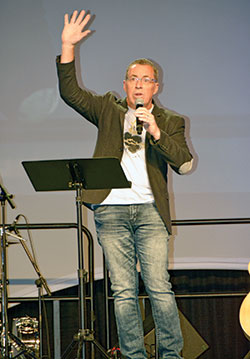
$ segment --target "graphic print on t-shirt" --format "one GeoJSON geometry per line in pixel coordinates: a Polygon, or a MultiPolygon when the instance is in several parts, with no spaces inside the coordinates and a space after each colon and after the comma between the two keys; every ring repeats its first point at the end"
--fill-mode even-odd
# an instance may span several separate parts
{"type": "Polygon", "coordinates": [[[136,153],[138,151],[142,148],[142,140],[141,136],[137,135],[138,134],[134,135],[129,132],[126,132],[124,135],[124,144],[127,149],[132,153],[136,153]]]}
{"type": "Polygon", "coordinates": [[[143,138],[142,136],[137,134],[136,127],[136,119],[134,118],[132,122],[131,119],[126,123],[125,124],[124,141],[124,145],[126,149],[130,152],[134,154],[144,148],[144,143],[143,138]]]}

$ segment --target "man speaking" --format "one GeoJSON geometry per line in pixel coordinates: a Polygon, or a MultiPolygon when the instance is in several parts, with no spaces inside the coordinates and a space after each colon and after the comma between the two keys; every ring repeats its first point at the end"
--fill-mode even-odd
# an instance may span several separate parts
{"type": "Polygon", "coordinates": [[[91,30],[85,30],[91,16],[83,10],[79,13],[75,10],[71,18],[66,13],[62,35],[62,51],[57,60],[60,94],[64,101],[98,129],[98,137],[93,157],[118,157],[128,180],[132,182],[132,187],[128,189],[98,190],[83,190],[83,202],[93,209],[98,240],[103,250],[110,275],[114,300],[116,321],[120,347],[123,357],[131,359],[147,359],[144,343],[143,326],[138,299],[138,275],[136,267],[139,260],[142,278],[151,304],[161,359],[180,358],[183,343],[175,297],[169,281],[168,266],[168,242],[171,229],[167,183],[168,164],[177,174],[184,174],[192,168],[192,157],[187,146],[184,133],[185,127],[184,120],[181,116],[157,106],[152,99],[159,87],[157,67],[147,59],[134,60],[127,68],[123,85],[126,95],[126,99],[118,99],[110,92],[99,96],[80,88],[77,82],[75,71],[75,45],[89,34],[91,30]]]}

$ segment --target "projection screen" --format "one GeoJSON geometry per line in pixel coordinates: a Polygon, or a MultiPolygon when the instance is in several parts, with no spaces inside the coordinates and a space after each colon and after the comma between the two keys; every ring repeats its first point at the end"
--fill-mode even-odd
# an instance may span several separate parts
{"type": "MultiPolygon", "coordinates": [[[[15,210],[6,205],[7,222],[11,224],[18,214],[23,214],[30,223],[67,223],[76,221],[75,193],[71,191],[63,192],[35,192],[21,164],[22,161],[76,158],[90,158],[93,153],[96,137],[96,129],[65,104],[59,97],[55,60],[60,51],[60,36],[63,26],[63,15],[83,7],[94,15],[90,27],[94,32],[77,48],[77,73],[80,84],[98,94],[112,91],[119,97],[125,97],[122,85],[126,66],[136,58],[146,57],[153,60],[160,69],[160,90],[155,102],[185,116],[187,140],[194,156],[194,168],[190,174],[181,177],[170,172],[169,185],[172,219],[249,218],[250,198],[249,184],[250,120],[250,96],[249,83],[250,51],[249,47],[250,29],[250,2],[246,0],[167,0],[105,1],[27,0],[18,1],[10,0],[1,3],[0,22],[1,52],[0,81],[1,94],[0,101],[0,181],[14,196],[15,210]]],[[[175,227],[170,242],[169,267],[176,269],[247,269],[250,255],[249,224],[237,225],[224,225],[175,227]]],[[[31,233],[38,262],[42,273],[53,290],[77,283],[77,273],[78,259],[76,230],[35,230],[31,233]]],[[[27,295],[36,294],[36,274],[21,246],[15,243],[8,248],[8,273],[10,281],[10,295],[27,295]]],[[[102,253],[95,237],[95,230],[91,211],[84,209],[84,223],[93,235],[95,244],[95,278],[102,278],[102,253]]],[[[27,238],[27,231],[22,231],[23,238],[27,238]]]]}

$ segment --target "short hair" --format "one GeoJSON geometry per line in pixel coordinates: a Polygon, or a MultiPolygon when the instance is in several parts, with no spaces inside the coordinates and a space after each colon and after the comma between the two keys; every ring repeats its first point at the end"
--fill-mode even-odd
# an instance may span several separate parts
{"type": "Polygon", "coordinates": [[[153,68],[155,80],[158,82],[159,71],[158,70],[156,67],[153,62],[145,58],[139,58],[141,59],[137,59],[130,63],[127,68],[125,78],[127,81],[128,77],[128,73],[130,69],[132,66],[137,64],[144,65],[148,65],[152,67],[153,68]]]}

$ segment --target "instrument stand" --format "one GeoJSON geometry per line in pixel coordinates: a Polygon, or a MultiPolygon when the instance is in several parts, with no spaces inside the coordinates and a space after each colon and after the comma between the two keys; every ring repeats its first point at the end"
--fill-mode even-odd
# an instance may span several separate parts
{"type": "Polygon", "coordinates": [[[98,342],[94,338],[94,331],[86,328],[86,298],[85,291],[87,274],[84,268],[83,243],[82,224],[82,189],[100,189],[127,188],[131,187],[131,183],[127,181],[126,177],[120,165],[119,159],[107,157],[103,158],[77,159],[39,161],[24,161],[22,163],[27,174],[36,191],[56,191],[75,190],[76,194],[77,229],[78,251],[78,278],[80,302],[80,328],[78,333],[74,336],[73,341],[60,358],[64,359],[71,351],[77,342],[78,344],[77,359],[85,359],[85,342],[92,342],[105,358],[112,358],[98,342]]]}
{"type": "Polygon", "coordinates": [[[9,358],[9,348],[8,331],[9,333],[8,324],[8,318],[7,313],[8,305],[8,301],[7,282],[8,284],[7,275],[7,256],[6,249],[7,245],[6,234],[6,220],[5,216],[6,210],[6,200],[12,208],[16,208],[12,200],[13,196],[9,194],[5,188],[1,184],[0,187],[1,191],[0,196],[1,204],[2,222],[1,245],[1,300],[2,298],[1,307],[2,328],[1,337],[1,353],[3,358],[9,358]]]}
{"type": "Polygon", "coordinates": [[[87,329],[83,329],[85,330],[79,330],[79,331],[75,336],[74,334],[73,340],[65,351],[62,357],[62,359],[66,359],[67,357],[78,342],[77,358],[80,358],[82,349],[85,342],[89,342],[94,344],[104,358],[108,358],[109,359],[114,357],[108,353],[94,337],[94,331],[87,329]]]}
{"type": "MultiPolygon", "coordinates": [[[[11,333],[9,332],[8,317],[7,313],[8,305],[8,294],[7,287],[8,283],[7,274],[7,251],[6,226],[5,214],[6,210],[6,200],[13,210],[15,206],[12,200],[13,195],[9,194],[5,187],[0,183],[0,195],[1,207],[2,219],[1,242],[1,281],[0,285],[1,293],[1,312],[2,324],[0,356],[1,358],[8,359],[10,358],[10,349],[9,351],[10,343],[10,338],[18,346],[22,349],[22,354],[28,357],[28,358],[32,358],[37,359],[35,355],[21,340],[11,333]]],[[[21,355],[21,353],[17,355],[21,355]]]]}
{"type": "Polygon", "coordinates": [[[51,296],[51,292],[49,288],[46,280],[42,275],[38,265],[36,261],[32,256],[24,240],[20,237],[19,236],[19,241],[21,244],[31,263],[34,269],[37,274],[38,278],[35,282],[38,292],[38,303],[39,323],[39,337],[40,341],[39,346],[39,351],[40,359],[42,359],[43,347],[43,340],[42,319],[42,288],[44,287],[45,291],[47,292],[48,296],[51,296]]]}
{"type": "Polygon", "coordinates": [[[43,324],[42,317],[42,282],[40,278],[35,281],[38,291],[38,310],[39,316],[38,314],[39,330],[39,340],[40,338],[39,346],[39,350],[40,358],[42,359],[43,349],[43,337],[42,322],[43,324]]]}
{"type": "MultiPolygon", "coordinates": [[[[94,344],[103,356],[105,358],[112,358],[104,349],[95,339],[94,336],[94,332],[88,329],[84,329],[86,330],[80,330],[77,335],[74,336],[74,341],[80,342],[79,343],[79,349],[83,344],[83,342],[90,342],[94,344]]],[[[79,357],[80,353],[78,353],[77,358],[79,357]]]]}

